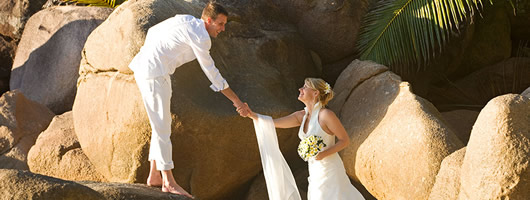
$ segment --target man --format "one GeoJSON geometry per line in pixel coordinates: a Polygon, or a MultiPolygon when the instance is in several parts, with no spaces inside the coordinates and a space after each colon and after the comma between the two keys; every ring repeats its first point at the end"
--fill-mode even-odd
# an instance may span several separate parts
{"type": "Polygon", "coordinates": [[[178,67],[197,58],[201,68],[212,84],[211,89],[225,95],[233,104],[237,108],[244,111],[241,115],[246,117],[248,108],[229,87],[226,81],[215,66],[212,58],[209,53],[211,45],[211,37],[215,37],[226,28],[228,12],[218,3],[209,2],[204,9],[200,20],[190,15],[177,15],[161,22],[148,30],[145,42],[139,52],[130,63],[129,68],[134,72],[134,76],[140,91],[148,116],[152,130],[151,144],[149,150],[150,172],[146,183],[151,186],[162,186],[162,191],[190,196],[192,196],[177,184],[171,171],[174,167],[172,159],[172,145],[170,139],[171,125],[170,101],[172,93],[170,75],[178,67]]]}

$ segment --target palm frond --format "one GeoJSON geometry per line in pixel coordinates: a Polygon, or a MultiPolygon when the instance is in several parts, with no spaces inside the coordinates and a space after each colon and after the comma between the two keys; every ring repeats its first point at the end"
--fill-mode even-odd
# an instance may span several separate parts
{"type": "Polygon", "coordinates": [[[66,0],[65,3],[84,4],[90,6],[107,7],[114,8],[120,5],[127,0],[66,0]]]}
{"type": "Polygon", "coordinates": [[[472,16],[475,8],[482,7],[482,0],[380,0],[369,12],[364,19],[357,45],[362,60],[372,60],[390,67],[395,70],[409,69],[416,66],[418,71],[424,67],[437,55],[442,51],[444,46],[449,40],[451,35],[458,33],[458,29],[467,17],[472,16]]]}

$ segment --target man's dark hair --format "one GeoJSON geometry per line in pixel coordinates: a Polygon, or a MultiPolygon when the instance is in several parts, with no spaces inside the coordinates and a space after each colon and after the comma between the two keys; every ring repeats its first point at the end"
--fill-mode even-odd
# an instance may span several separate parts
{"type": "Polygon", "coordinates": [[[209,1],[211,2],[208,2],[203,10],[201,19],[202,18],[207,17],[209,17],[214,20],[216,19],[219,14],[222,14],[228,17],[228,13],[225,8],[221,5],[214,1],[209,1]]]}

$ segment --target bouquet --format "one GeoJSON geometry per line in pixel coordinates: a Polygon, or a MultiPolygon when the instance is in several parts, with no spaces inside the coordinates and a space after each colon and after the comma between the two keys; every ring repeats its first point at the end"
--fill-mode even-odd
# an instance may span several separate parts
{"type": "Polygon", "coordinates": [[[320,136],[310,135],[312,136],[307,137],[303,140],[300,143],[298,147],[298,153],[303,160],[307,162],[310,158],[312,158],[318,154],[322,149],[322,148],[327,146],[326,145],[320,136]]]}

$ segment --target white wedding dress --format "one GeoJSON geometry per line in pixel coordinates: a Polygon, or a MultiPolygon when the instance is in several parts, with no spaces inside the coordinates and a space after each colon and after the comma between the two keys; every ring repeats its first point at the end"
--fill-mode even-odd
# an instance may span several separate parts
{"type": "MultiPolygon", "coordinates": [[[[320,160],[309,159],[308,163],[309,171],[309,176],[308,180],[309,184],[308,189],[308,200],[364,200],[364,198],[356,188],[351,183],[347,175],[342,161],[337,152],[320,160]]],[[[327,134],[321,127],[318,122],[318,118],[321,107],[318,102],[313,109],[311,116],[308,123],[307,133],[304,133],[303,128],[307,121],[308,109],[305,108],[306,113],[304,117],[298,133],[299,138],[303,140],[311,135],[320,136],[326,145],[323,149],[324,151],[335,144],[335,136],[327,134]]]]}
{"type": "MultiPolygon", "coordinates": [[[[268,116],[258,115],[258,119],[254,120],[254,124],[260,152],[265,179],[270,200],[299,200],[301,199],[291,171],[279,149],[276,132],[272,118],[268,116]]],[[[359,193],[351,183],[346,174],[342,161],[336,152],[332,155],[328,156],[321,160],[310,159],[308,163],[310,176],[308,179],[309,183],[308,192],[308,200],[364,200],[363,196],[359,193]]],[[[318,122],[318,114],[320,110],[320,104],[317,104],[309,121],[307,134],[303,132],[304,123],[306,123],[307,110],[300,127],[299,134],[300,139],[313,135],[322,137],[326,145],[325,150],[335,144],[335,136],[325,133],[320,126],[318,122]]]]}

